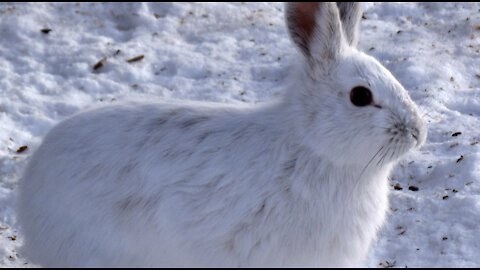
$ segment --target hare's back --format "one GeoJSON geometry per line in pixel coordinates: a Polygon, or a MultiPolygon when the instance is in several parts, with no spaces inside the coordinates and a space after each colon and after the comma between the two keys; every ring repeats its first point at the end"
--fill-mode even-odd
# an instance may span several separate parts
{"type": "MultiPolygon", "coordinates": [[[[135,245],[123,245],[130,241],[141,242],[141,235],[148,235],[144,228],[152,228],[151,218],[159,211],[158,207],[165,198],[161,196],[163,188],[189,176],[188,169],[211,159],[198,153],[209,153],[208,149],[222,143],[220,138],[213,138],[214,134],[221,137],[222,131],[230,129],[222,126],[220,118],[233,112],[229,109],[215,108],[207,106],[180,106],[168,104],[156,104],[144,105],[129,104],[105,107],[84,112],[63,121],[50,131],[32,157],[20,182],[19,191],[19,217],[25,237],[25,251],[32,260],[48,265],[56,261],[59,266],[78,266],[86,264],[74,264],[65,256],[75,254],[78,260],[92,258],[91,247],[96,246],[98,250],[111,250],[112,256],[102,255],[108,265],[116,261],[126,263],[114,253],[116,249],[127,248],[135,245]]],[[[149,239],[144,239],[147,246],[149,239]]]]}

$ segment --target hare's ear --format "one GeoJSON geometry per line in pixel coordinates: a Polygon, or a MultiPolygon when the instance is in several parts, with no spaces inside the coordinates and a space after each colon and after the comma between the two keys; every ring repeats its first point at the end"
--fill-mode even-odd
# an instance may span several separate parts
{"type": "Polygon", "coordinates": [[[346,39],[349,45],[353,47],[356,47],[358,43],[359,31],[359,24],[363,11],[361,3],[357,2],[337,2],[338,7],[343,28],[346,39]]]}
{"type": "Polygon", "coordinates": [[[285,13],[286,23],[292,40],[309,60],[315,60],[322,62],[336,59],[342,48],[346,43],[343,36],[343,32],[338,8],[336,4],[331,2],[324,3],[312,2],[293,2],[287,4],[285,13]]]}

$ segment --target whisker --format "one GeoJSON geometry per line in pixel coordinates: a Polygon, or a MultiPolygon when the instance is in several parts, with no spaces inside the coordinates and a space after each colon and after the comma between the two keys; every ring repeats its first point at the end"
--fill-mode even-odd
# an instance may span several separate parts
{"type": "Polygon", "coordinates": [[[373,126],[374,128],[378,128],[387,130],[391,128],[380,126],[373,126]]]}
{"type": "Polygon", "coordinates": [[[388,148],[385,148],[380,155],[380,157],[377,161],[376,165],[377,167],[380,166],[380,163],[386,152],[387,154],[389,150],[388,148]]]}
{"type": "Polygon", "coordinates": [[[387,148],[385,152],[383,153],[382,154],[382,155],[378,162],[377,161],[377,166],[383,166],[383,162],[385,158],[392,149],[391,150],[392,141],[393,143],[393,138],[390,138],[390,140],[388,142],[387,148]]]}
{"type": "Polygon", "coordinates": [[[384,150],[385,145],[383,145],[370,160],[367,164],[363,169],[359,177],[360,179],[367,168],[368,168],[370,164],[380,152],[380,150],[381,152],[383,148],[384,150]]]}
{"type": "Polygon", "coordinates": [[[383,165],[383,160],[390,150],[389,148],[387,151],[382,154],[376,165],[376,166],[380,166],[379,167],[383,165]]]}
{"type": "MultiPolygon", "coordinates": [[[[383,166],[384,161],[389,152],[392,150],[391,147],[388,147],[387,151],[384,152],[381,158],[377,163],[377,166],[383,166]]],[[[391,140],[389,144],[388,146],[392,145],[391,144],[391,140]]]]}
{"type": "Polygon", "coordinates": [[[400,146],[398,145],[400,144],[396,143],[394,148],[390,157],[390,159],[393,159],[394,157],[395,152],[396,154],[397,148],[400,146]]]}

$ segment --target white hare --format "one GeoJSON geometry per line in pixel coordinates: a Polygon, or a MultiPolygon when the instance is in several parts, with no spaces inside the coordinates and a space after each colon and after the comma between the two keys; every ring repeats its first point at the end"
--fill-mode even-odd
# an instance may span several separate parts
{"type": "Polygon", "coordinates": [[[405,90],[379,62],[356,49],[361,11],[359,4],[347,3],[294,3],[286,5],[286,21],[292,39],[300,51],[298,67],[281,100],[259,106],[230,106],[206,103],[162,103],[113,105],[80,113],[62,122],[51,131],[31,159],[19,185],[19,218],[25,238],[24,253],[33,262],[44,266],[63,267],[96,266],[100,267],[195,266],[209,267],[264,266],[296,267],[305,266],[355,266],[360,264],[384,219],[388,206],[388,175],[395,162],[410,149],[421,146],[426,136],[426,129],[416,107],[405,90]]]}

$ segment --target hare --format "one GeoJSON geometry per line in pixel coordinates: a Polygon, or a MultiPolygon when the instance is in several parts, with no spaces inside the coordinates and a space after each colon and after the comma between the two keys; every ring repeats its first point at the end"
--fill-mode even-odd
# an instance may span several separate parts
{"type": "Polygon", "coordinates": [[[328,267],[359,266],[384,221],[388,205],[388,175],[395,163],[407,152],[422,145],[426,138],[426,128],[417,108],[406,91],[390,72],[377,61],[356,48],[362,11],[358,3],[292,3],[285,6],[286,22],[292,41],[298,49],[298,62],[281,98],[267,104],[239,106],[197,102],[127,103],[88,110],[66,119],[51,130],[32,157],[19,184],[19,220],[25,240],[23,251],[32,262],[51,267],[255,267],[328,267]]]}

